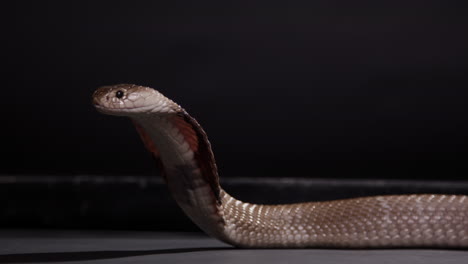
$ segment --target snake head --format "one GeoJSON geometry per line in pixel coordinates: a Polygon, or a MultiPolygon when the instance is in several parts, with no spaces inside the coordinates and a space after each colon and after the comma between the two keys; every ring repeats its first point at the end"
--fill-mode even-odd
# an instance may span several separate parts
{"type": "Polygon", "coordinates": [[[144,114],[167,114],[179,112],[183,109],[182,108],[156,90],[151,88],[132,84],[117,84],[119,85],[104,86],[97,89],[92,96],[93,103],[97,110],[105,114],[121,116],[132,116],[144,114]]]}

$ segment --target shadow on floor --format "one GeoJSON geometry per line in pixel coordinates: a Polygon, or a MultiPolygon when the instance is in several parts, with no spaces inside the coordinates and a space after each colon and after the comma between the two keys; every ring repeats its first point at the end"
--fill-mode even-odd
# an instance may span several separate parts
{"type": "Polygon", "coordinates": [[[184,253],[204,251],[210,251],[232,249],[231,247],[208,247],[206,248],[185,248],[171,249],[149,250],[118,251],[100,251],[78,252],[64,252],[42,253],[28,253],[8,254],[0,255],[0,263],[26,263],[49,262],[83,261],[90,260],[108,259],[130,257],[134,256],[153,255],[165,254],[184,253]]]}

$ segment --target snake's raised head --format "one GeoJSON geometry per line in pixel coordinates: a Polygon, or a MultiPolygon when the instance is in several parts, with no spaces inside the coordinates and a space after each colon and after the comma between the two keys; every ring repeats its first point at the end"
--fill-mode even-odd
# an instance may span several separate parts
{"type": "Polygon", "coordinates": [[[95,107],[101,112],[106,114],[122,116],[133,116],[143,114],[168,114],[182,111],[181,107],[157,91],[151,88],[132,84],[119,84],[117,85],[105,86],[101,87],[94,92],[92,100],[95,107]]]}

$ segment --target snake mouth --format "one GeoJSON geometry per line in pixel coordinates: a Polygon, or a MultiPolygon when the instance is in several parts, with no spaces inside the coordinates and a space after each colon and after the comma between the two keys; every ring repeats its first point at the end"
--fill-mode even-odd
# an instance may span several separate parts
{"type": "Polygon", "coordinates": [[[108,98],[106,99],[102,97],[95,96],[92,100],[92,103],[98,112],[109,115],[120,116],[128,116],[129,112],[133,112],[131,108],[126,108],[125,106],[121,105],[113,105],[108,102],[109,100],[108,98]]]}
{"type": "Polygon", "coordinates": [[[152,113],[152,110],[156,107],[153,105],[148,105],[136,107],[135,106],[129,107],[128,107],[124,105],[120,105],[116,107],[114,106],[107,106],[102,104],[99,99],[94,98],[93,100],[93,104],[97,111],[104,114],[116,116],[132,116],[139,115],[147,113],[147,114],[152,113]]]}
{"type": "Polygon", "coordinates": [[[122,115],[123,117],[124,113],[120,110],[122,109],[112,108],[111,108],[107,106],[102,102],[102,98],[101,98],[97,96],[93,96],[92,101],[93,106],[95,107],[98,112],[105,114],[112,115],[117,115],[115,116],[122,115]]]}
{"type": "Polygon", "coordinates": [[[125,116],[125,112],[123,112],[119,109],[113,109],[109,108],[96,104],[94,104],[94,106],[98,112],[109,115],[120,116],[125,116]]]}

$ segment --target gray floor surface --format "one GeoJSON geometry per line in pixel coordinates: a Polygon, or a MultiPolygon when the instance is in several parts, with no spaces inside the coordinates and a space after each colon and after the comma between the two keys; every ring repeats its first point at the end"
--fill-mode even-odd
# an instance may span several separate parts
{"type": "Polygon", "coordinates": [[[318,263],[322,264],[333,263],[375,263],[382,264],[386,263],[411,264],[423,263],[428,264],[432,263],[457,264],[468,263],[468,250],[410,249],[355,250],[319,249],[236,249],[232,247],[198,233],[131,232],[121,231],[78,231],[56,230],[0,230],[0,263],[147,263],[240,263],[245,264],[254,263],[258,264],[267,263],[318,263]]]}

